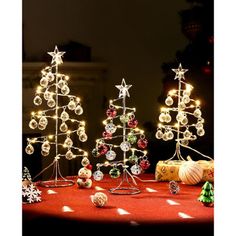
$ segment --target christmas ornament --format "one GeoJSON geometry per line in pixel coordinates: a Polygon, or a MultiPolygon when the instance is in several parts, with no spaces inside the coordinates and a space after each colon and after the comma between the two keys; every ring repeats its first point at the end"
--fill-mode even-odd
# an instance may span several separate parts
{"type": "MultiPolygon", "coordinates": [[[[101,157],[104,153],[107,161],[100,163],[96,163],[97,171],[95,171],[94,178],[100,180],[104,177],[100,169],[103,167],[111,167],[109,173],[111,178],[118,178],[122,174],[121,182],[117,187],[109,189],[110,192],[114,194],[136,194],[141,192],[135,185],[137,185],[132,175],[141,173],[142,169],[138,163],[143,160],[147,153],[144,149],[147,145],[147,141],[144,135],[144,131],[138,128],[138,121],[135,116],[136,108],[126,107],[127,97],[129,97],[128,89],[132,86],[127,84],[123,78],[121,85],[116,86],[119,90],[119,97],[109,102],[109,107],[106,113],[107,118],[102,122],[105,126],[105,132],[102,133],[102,138],[96,140],[96,148],[93,149],[92,154],[96,157],[101,157]],[[119,152],[123,152],[123,159],[116,160],[119,152]],[[136,148],[131,146],[137,142],[137,137],[140,137],[136,148]],[[128,168],[130,164],[136,165],[132,168],[128,168]],[[121,150],[116,151],[116,148],[120,148],[121,150]]],[[[149,162],[142,163],[143,168],[147,168],[149,162]]]]}
{"type": "Polygon", "coordinates": [[[100,170],[98,170],[94,172],[93,175],[94,180],[99,181],[101,181],[103,179],[104,175],[100,170]]]}
{"type": "Polygon", "coordinates": [[[23,203],[30,203],[41,202],[41,191],[39,191],[39,189],[31,183],[32,184],[27,185],[27,186],[23,184],[22,185],[22,199],[23,203]]]}
{"type": "MultiPolygon", "coordinates": [[[[59,163],[59,160],[63,157],[68,160],[78,157],[87,157],[87,152],[80,148],[79,145],[73,146],[74,137],[77,133],[81,126],[81,131],[78,139],[83,142],[87,140],[87,137],[85,133],[85,121],[80,121],[76,119],[76,113],[82,114],[78,97],[71,94],[67,82],[68,76],[59,72],[59,65],[63,63],[62,58],[65,52],[60,52],[56,46],[54,51],[47,53],[53,57],[52,60],[51,65],[46,67],[41,71],[42,75],[39,82],[41,84],[37,88],[33,101],[36,106],[43,105],[39,111],[31,113],[31,119],[28,126],[33,129],[45,130],[49,122],[55,122],[55,126],[50,124],[49,128],[53,127],[54,133],[48,135],[44,133],[43,135],[35,138],[27,138],[27,145],[25,149],[26,153],[30,155],[35,151],[33,145],[41,143],[41,153],[43,157],[54,157],[53,161],[40,172],[40,176],[45,171],[52,167],[53,173],[50,178],[51,179],[39,182],[40,185],[46,187],[59,187],[70,186],[74,184],[74,181],[64,178],[61,174],[59,163]],[[71,110],[76,110],[73,117],[67,112],[71,110]],[[42,103],[42,99],[46,100],[45,104],[42,103]],[[78,123],[79,127],[74,128],[78,123]],[[46,108],[42,107],[46,106],[46,108]]],[[[89,163],[87,166],[89,169],[89,163]]]]}
{"type": "Polygon", "coordinates": [[[107,195],[101,192],[97,192],[97,193],[94,194],[96,195],[92,195],[91,198],[92,203],[97,207],[101,207],[105,206],[108,200],[108,199],[107,195]]]}
{"type": "Polygon", "coordinates": [[[116,158],[116,154],[113,150],[109,150],[106,154],[106,159],[110,161],[114,160],[116,158]]]}
{"type": "Polygon", "coordinates": [[[83,108],[79,105],[77,105],[74,111],[75,111],[75,114],[80,115],[83,113],[83,108]]]}
{"type": "Polygon", "coordinates": [[[82,142],[86,142],[88,138],[86,133],[81,133],[79,136],[79,140],[82,142]]]}
{"type": "Polygon", "coordinates": [[[161,139],[165,141],[175,140],[176,146],[174,154],[168,161],[173,159],[177,156],[178,160],[186,160],[181,154],[181,148],[187,148],[211,160],[212,158],[203,154],[189,146],[191,141],[197,140],[197,136],[194,134],[194,130],[198,136],[202,136],[206,133],[203,128],[202,113],[200,109],[200,101],[190,98],[191,93],[194,87],[185,81],[185,74],[189,69],[183,69],[180,63],[178,69],[172,69],[175,73],[174,80],[178,79],[178,84],[177,89],[170,90],[165,101],[166,107],[162,107],[159,115],[159,119],[160,123],[158,125],[156,135],[155,135],[157,139],[161,139]],[[177,123],[173,123],[173,117],[176,118],[177,123]],[[177,106],[173,106],[174,103],[177,106]],[[195,131],[194,127],[197,129],[195,131]],[[172,113],[174,114],[172,117],[172,113]],[[188,118],[191,117],[191,119],[188,118]]]}
{"type": "Polygon", "coordinates": [[[200,195],[198,199],[203,205],[207,207],[210,207],[214,206],[214,191],[213,186],[210,182],[206,181],[204,185],[202,186],[202,190],[200,195]]]}
{"type": "Polygon", "coordinates": [[[84,157],[81,162],[82,166],[84,166],[84,167],[90,164],[90,162],[88,158],[86,157],[84,157]]]}
{"type": "Polygon", "coordinates": [[[177,182],[173,181],[170,181],[169,184],[169,189],[172,195],[173,194],[178,194],[180,190],[180,188],[177,182]]]}
{"type": "Polygon", "coordinates": [[[146,139],[144,138],[140,138],[137,143],[139,148],[145,149],[147,147],[147,143],[148,143],[146,139]]]}
{"type": "Polygon", "coordinates": [[[137,164],[136,164],[132,166],[131,169],[132,174],[137,175],[141,174],[142,170],[142,168],[137,164]]]}
{"type": "Polygon", "coordinates": [[[119,169],[114,167],[109,171],[110,176],[113,178],[118,178],[120,175],[121,174],[119,169]]]}
{"type": "Polygon", "coordinates": [[[27,167],[24,167],[22,175],[22,181],[26,181],[27,180],[29,184],[32,180],[31,175],[27,167]]]}
{"type": "Polygon", "coordinates": [[[148,160],[142,159],[144,160],[141,160],[139,164],[142,169],[145,170],[149,168],[150,166],[150,162],[148,160]]]}
{"type": "Polygon", "coordinates": [[[107,117],[112,118],[116,117],[117,111],[114,107],[110,107],[112,108],[109,108],[106,112],[107,117]]]}
{"type": "Polygon", "coordinates": [[[203,170],[201,166],[197,163],[193,161],[186,161],[180,166],[179,171],[179,176],[181,180],[182,181],[186,184],[189,185],[193,185],[197,184],[201,181],[203,174],[203,170]]]}

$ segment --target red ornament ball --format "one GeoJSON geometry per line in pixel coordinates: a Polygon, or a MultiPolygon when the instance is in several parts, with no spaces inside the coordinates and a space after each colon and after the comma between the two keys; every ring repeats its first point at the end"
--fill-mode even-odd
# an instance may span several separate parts
{"type": "Polygon", "coordinates": [[[144,170],[148,169],[150,166],[150,162],[147,160],[141,160],[139,166],[140,164],[140,167],[144,170]]]}
{"type": "Polygon", "coordinates": [[[138,124],[138,120],[136,119],[132,119],[128,121],[128,126],[131,128],[136,128],[138,124]]]}
{"type": "Polygon", "coordinates": [[[140,138],[137,143],[138,147],[144,149],[147,147],[148,141],[144,138],[140,138]]]}
{"type": "Polygon", "coordinates": [[[105,137],[103,138],[107,140],[112,139],[112,133],[110,133],[106,131],[105,130],[102,134],[103,137],[105,137]]]}
{"type": "Polygon", "coordinates": [[[115,108],[110,108],[106,111],[106,115],[111,118],[114,118],[116,116],[117,112],[115,108]]]}
{"type": "Polygon", "coordinates": [[[98,146],[98,151],[100,155],[105,155],[108,151],[109,150],[107,146],[103,144],[102,144],[98,146]]]}
{"type": "Polygon", "coordinates": [[[87,169],[92,170],[92,165],[90,164],[89,163],[86,167],[87,169]]]}

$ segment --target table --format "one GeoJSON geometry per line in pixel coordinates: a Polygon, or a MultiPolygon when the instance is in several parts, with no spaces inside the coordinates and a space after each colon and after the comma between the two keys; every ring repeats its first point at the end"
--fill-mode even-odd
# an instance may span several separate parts
{"type": "MultiPolygon", "coordinates": [[[[214,217],[214,208],[210,207],[204,207],[197,199],[201,191],[202,184],[191,186],[179,183],[180,189],[179,194],[174,195],[169,192],[168,186],[168,182],[143,182],[136,180],[141,193],[136,195],[116,195],[110,194],[107,190],[118,185],[120,179],[113,179],[107,176],[100,182],[93,181],[93,185],[91,189],[79,189],[77,184],[69,187],[59,188],[45,188],[37,186],[42,192],[42,203],[23,204],[22,208],[23,220],[23,236],[34,235],[81,235],[82,232],[88,235],[92,235],[91,231],[99,235],[144,235],[192,235],[192,231],[196,235],[213,235],[214,217]],[[103,192],[107,194],[108,198],[108,202],[106,206],[102,208],[98,208],[93,205],[90,198],[95,192],[103,192]],[[49,233],[51,230],[53,234],[49,233]]],[[[139,177],[144,180],[154,179],[154,175],[150,174],[144,174],[139,177]]],[[[76,182],[76,177],[70,177],[75,179],[76,182]]]]}

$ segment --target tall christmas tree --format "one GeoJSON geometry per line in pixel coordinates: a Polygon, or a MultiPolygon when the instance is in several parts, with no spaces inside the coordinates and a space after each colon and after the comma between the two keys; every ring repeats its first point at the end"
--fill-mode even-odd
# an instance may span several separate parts
{"type": "Polygon", "coordinates": [[[214,202],[214,192],[213,187],[211,183],[207,181],[203,186],[202,189],[200,196],[198,199],[199,201],[203,203],[204,206],[213,206],[214,202]]]}
{"type": "Polygon", "coordinates": [[[159,122],[156,134],[156,139],[162,139],[165,141],[171,140],[175,137],[176,144],[176,149],[174,154],[169,160],[170,160],[177,156],[179,160],[185,160],[181,154],[181,147],[187,148],[192,150],[205,157],[213,159],[188,146],[190,142],[197,139],[197,136],[202,136],[205,134],[204,125],[204,120],[202,117],[202,113],[200,109],[200,101],[190,98],[191,93],[193,89],[193,86],[185,82],[185,78],[184,74],[189,70],[187,69],[183,69],[180,63],[178,69],[172,69],[176,74],[174,79],[178,79],[178,89],[174,89],[169,91],[168,95],[165,101],[166,107],[161,107],[161,113],[159,116],[159,122]],[[170,113],[176,114],[176,123],[171,123],[172,119],[170,113]],[[197,135],[193,133],[196,131],[197,135]]]}
{"type": "Polygon", "coordinates": [[[105,155],[106,159],[105,163],[97,163],[97,171],[94,172],[93,176],[96,181],[99,181],[103,179],[103,174],[100,168],[109,166],[112,167],[109,172],[110,176],[113,178],[118,178],[122,173],[122,180],[118,186],[109,190],[112,194],[136,194],[141,192],[135,185],[137,185],[134,176],[138,175],[148,168],[150,164],[146,157],[147,152],[144,150],[147,146],[147,141],[144,134],[144,131],[138,128],[138,122],[135,116],[135,108],[126,107],[126,99],[130,96],[128,91],[132,85],[127,85],[123,78],[121,85],[115,85],[120,90],[118,98],[110,101],[109,107],[106,112],[107,118],[102,122],[105,126],[105,130],[102,138],[96,140],[96,148],[93,149],[92,154],[97,158],[105,155]],[[119,151],[120,148],[123,159],[121,160],[115,160],[117,155],[115,150],[119,151]],[[118,139],[122,140],[119,145],[107,142],[111,142],[118,139]],[[121,105],[115,105],[117,101],[121,101],[121,105]],[[138,148],[132,147],[136,142],[138,148]],[[129,171],[128,163],[132,164],[132,165],[129,171]],[[118,120],[122,124],[115,124],[118,120]],[[118,134],[114,135],[117,131],[118,134]],[[139,136],[139,139],[136,137],[139,136]]]}
{"type": "Polygon", "coordinates": [[[73,137],[77,134],[81,142],[85,142],[87,140],[87,136],[85,132],[85,121],[80,121],[71,117],[75,115],[80,115],[84,112],[80,102],[80,98],[70,94],[70,90],[68,84],[69,76],[58,72],[59,65],[63,63],[62,58],[65,52],[60,52],[56,45],[53,52],[47,52],[52,57],[51,66],[47,66],[41,71],[42,75],[40,82],[40,86],[37,88],[33,102],[37,106],[43,105],[43,99],[49,108],[47,109],[31,113],[31,119],[28,126],[33,129],[45,130],[49,122],[51,122],[53,126],[55,124],[54,134],[47,135],[31,138],[27,138],[27,145],[25,149],[26,153],[30,155],[34,152],[33,143],[41,143],[41,152],[42,156],[48,156],[51,150],[51,146],[54,146],[54,158],[52,162],[37,175],[34,178],[40,175],[49,168],[53,166],[53,173],[49,180],[41,181],[40,184],[45,187],[59,187],[70,186],[74,184],[74,182],[63,177],[60,170],[59,163],[60,158],[64,156],[67,160],[71,160],[77,157],[82,157],[87,158],[87,152],[76,146],[73,141],[73,137]],[[63,105],[66,101],[67,103],[63,105]]]}

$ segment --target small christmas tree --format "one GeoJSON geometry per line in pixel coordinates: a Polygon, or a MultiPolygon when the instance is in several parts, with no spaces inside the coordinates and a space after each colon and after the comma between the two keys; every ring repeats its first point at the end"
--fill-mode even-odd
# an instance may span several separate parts
{"type": "Polygon", "coordinates": [[[174,154],[169,160],[173,159],[177,154],[178,160],[186,160],[182,157],[180,148],[182,147],[190,149],[207,158],[212,160],[212,158],[207,156],[192,148],[188,146],[190,141],[193,141],[197,139],[197,136],[193,134],[195,130],[198,136],[202,136],[205,134],[204,125],[204,120],[202,117],[202,113],[200,109],[200,101],[190,98],[191,93],[193,86],[185,82],[184,74],[189,70],[187,69],[183,69],[181,64],[179,64],[179,68],[175,69],[172,69],[176,74],[174,79],[178,79],[178,89],[174,89],[169,91],[168,95],[165,101],[166,107],[161,107],[161,113],[159,116],[159,122],[156,134],[156,139],[162,139],[165,141],[171,140],[175,137],[174,132],[176,135],[176,149],[174,154]],[[171,114],[172,112],[177,113],[176,118],[177,123],[173,124],[171,114]]]}
{"type": "MultiPolygon", "coordinates": [[[[55,133],[52,135],[48,135],[32,138],[27,138],[27,145],[25,149],[26,153],[30,155],[34,152],[33,143],[41,143],[41,152],[42,156],[48,156],[51,150],[51,146],[55,147],[55,153],[53,162],[33,178],[35,178],[40,175],[50,167],[53,167],[53,172],[49,181],[41,181],[40,184],[45,187],[61,187],[73,185],[74,181],[65,179],[62,175],[60,170],[59,163],[60,158],[64,156],[67,160],[71,160],[77,157],[81,156],[87,159],[87,152],[74,145],[73,139],[71,138],[77,134],[81,142],[85,142],[87,140],[87,136],[85,132],[85,121],[80,121],[72,118],[74,114],[80,115],[84,112],[80,102],[80,98],[69,94],[70,90],[68,86],[68,81],[69,77],[67,75],[59,73],[58,70],[59,65],[63,63],[62,58],[65,52],[60,52],[56,45],[54,52],[47,52],[52,57],[51,66],[48,66],[41,71],[42,76],[33,101],[36,106],[40,106],[43,102],[44,98],[49,109],[42,110],[31,113],[31,119],[28,126],[32,129],[44,130],[50,121],[55,124],[55,133]],[[67,100],[66,104],[62,105],[67,100]],[[70,131],[68,127],[72,128],[70,131]]],[[[85,162],[89,164],[88,161],[85,162]]]]}
{"type": "Polygon", "coordinates": [[[22,181],[29,180],[27,181],[32,181],[32,179],[29,171],[27,167],[24,167],[22,177],[22,181]]]}
{"type": "Polygon", "coordinates": [[[199,201],[203,203],[204,206],[213,206],[214,200],[214,192],[213,187],[211,183],[207,181],[203,186],[202,189],[200,196],[198,199],[199,201]]]}
{"type": "Polygon", "coordinates": [[[137,127],[138,123],[137,119],[135,117],[135,108],[126,107],[126,98],[130,96],[128,91],[132,85],[127,85],[123,78],[121,85],[115,85],[119,90],[119,97],[113,100],[110,100],[109,108],[106,112],[107,118],[102,122],[105,126],[105,130],[103,133],[103,138],[96,140],[96,148],[92,152],[93,156],[98,157],[105,155],[107,160],[103,163],[97,163],[97,171],[94,172],[93,176],[96,181],[99,181],[103,179],[103,174],[100,169],[102,167],[112,166],[109,173],[112,178],[117,178],[121,175],[120,166],[123,172],[122,180],[118,186],[109,190],[111,193],[118,194],[138,194],[140,191],[137,187],[133,186],[129,179],[130,178],[135,185],[137,185],[134,179],[134,175],[138,175],[148,168],[150,165],[146,155],[148,153],[144,150],[147,146],[147,141],[144,134],[144,131],[137,127]],[[124,159],[115,161],[117,154],[115,150],[119,151],[120,148],[124,159]],[[121,142],[119,145],[107,142],[121,138],[121,142]],[[118,101],[121,101],[121,106],[113,104],[118,101]],[[132,147],[136,142],[139,149],[132,147]],[[128,168],[128,163],[132,164],[129,172],[128,168]],[[121,125],[115,123],[117,120],[121,122],[121,125]],[[119,134],[114,135],[118,130],[119,134]],[[127,156],[130,151],[131,155],[127,156]],[[138,140],[136,136],[140,136],[138,140]],[[119,111],[121,111],[119,115],[119,111]]]}

